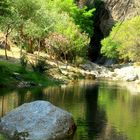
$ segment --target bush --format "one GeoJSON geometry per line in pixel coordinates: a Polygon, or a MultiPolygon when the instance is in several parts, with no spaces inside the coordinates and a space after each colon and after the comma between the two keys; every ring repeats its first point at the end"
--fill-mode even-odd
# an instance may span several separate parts
{"type": "Polygon", "coordinates": [[[47,69],[47,67],[46,60],[42,58],[38,58],[35,63],[31,62],[33,63],[30,63],[32,68],[34,72],[40,73],[44,73],[47,69]]]}
{"type": "Polygon", "coordinates": [[[62,59],[70,61],[73,61],[77,56],[80,57],[86,57],[87,53],[87,48],[89,41],[88,35],[84,33],[81,33],[81,32],[77,25],[75,25],[71,17],[66,13],[61,13],[63,14],[59,15],[61,20],[55,25],[55,31],[57,32],[50,33],[46,39],[45,40],[45,45],[48,53],[50,53],[50,55],[54,55],[56,59],[62,59]]]}
{"type": "MultiPolygon", "coordinates": [[[[79,26],[79,27],[81,31],[86,33],[87,34],[91,37],[93,34],[93,14],[95,10],[95,8],[89,10],[85,5],[85,7],[81,7],[77,6],[75,2],[72,0],[55,0],[54,2],[53,0],[50,6],[55,12],[57,9],[57,14],[59,13],[63,14],[61,13],[65,13],[67,14],[71,17],[72,17],[74,23],[79,26]]],[[[46,1],[50,2],[49,0],[46,1]]]]}
{"type": "Polygon", "coordinates": [[[117,58],[125,60],[135,61],[139,61],[140,59],[140,24],[140,16],[136,16],[130,20],[125,21],[121,24],[122,23],[117,23],[112,30],[109,36],[103,40],[101,42],[102,46],[101,51],[101,53],[108,57],[113,58],[117,58]]]}
{"type": "Polygon", "coordinates": [[[20,58],[20,62],[21,64],[23,72],[24,71],[26,70],[28,60],[27,59],[26,54],[23,53],[20,58]]]}

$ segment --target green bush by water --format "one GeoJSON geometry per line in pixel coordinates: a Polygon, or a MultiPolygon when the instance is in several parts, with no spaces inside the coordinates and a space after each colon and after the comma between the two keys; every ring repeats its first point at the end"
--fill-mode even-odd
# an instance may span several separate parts
{"type": "Polygon", "coordinates": [[[140,16],[137,16],[129,20],[125,21],[122,23],[117,23],[113,28],[110,34],[107,38],[103,39],[101,43],[102,44],[101,53],[110,58],[115,58],[132,61],[137,62],[140,60],[140,25],[140,16]]]}

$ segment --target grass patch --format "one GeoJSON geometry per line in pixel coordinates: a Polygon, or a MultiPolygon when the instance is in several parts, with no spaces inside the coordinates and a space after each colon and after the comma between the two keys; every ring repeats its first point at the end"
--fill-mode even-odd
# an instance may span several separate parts
{"type": "Polygon", "coordinates": [[[59,84],[59,83],[54,80],[53,80],[47,76],[48,75],[44,73],[44,74],[39,73],[31,71],[32,70],[26,70],[26,71],[22,68],[20,64],[14,64],[10,62],[4,61],[0,61],[0,86],[3,87],[16,86],[19,82],[24,81],[29,81],[35,83],[35,85],[38,85],[47,86],[59,84]],[[14,75],[16,73],[19,75],[14,75]]]}
{"type": "Polygon", "coordinates": [[[12,76],[13,73],[18,71],[20,67],[15,64],[10,64],[9,62],[1,61],[0,62],[0,86],[8,86],[12,84],[13,81],[15,84],[16,81],[12,76]]]}

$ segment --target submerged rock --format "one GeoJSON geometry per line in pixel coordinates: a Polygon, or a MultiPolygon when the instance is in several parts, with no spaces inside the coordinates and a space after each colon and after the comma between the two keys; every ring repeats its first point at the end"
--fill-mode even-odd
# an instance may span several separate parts
{"type": "Polygon", "coordinates": [[[1,119],[0,126],[0,131],[5,134],[9,136],[11,138],[21,140],[44,140],[63,139],[66,137],[72,136],[75,130],[75,124],[71,114],[57,107],[46,101],[35,101],[35,102],[23,104],[23,105],[17,108],[10,112],[4,117],[1,119]]]}

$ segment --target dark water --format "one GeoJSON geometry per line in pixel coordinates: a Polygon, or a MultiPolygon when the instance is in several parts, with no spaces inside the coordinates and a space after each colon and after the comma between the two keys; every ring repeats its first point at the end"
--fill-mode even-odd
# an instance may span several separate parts
{"type": "MultiPolygon", "coordinates": [[[[24,89],[16,90],[6,89],[0,90],[0,117],[4,116],[8,112],[18,106],[26,102],[30,102],[36,100],[45,100],[49,101],[55,105],[60,107],[72,113],[74,117],[75,121],[77,125],[77,129],[73,139],[71,140],[140,140],[140,94],[130,93],[125,87],[121,86],[121,87],[114,83],[101,82],[97,83],[91,81],[91,82],[74,83],[74,86],[60,87],[51,87],[44,89],[24,89]]],[[[7,140],[1,134],[0,136],[0,140],[7,140]]]]}

